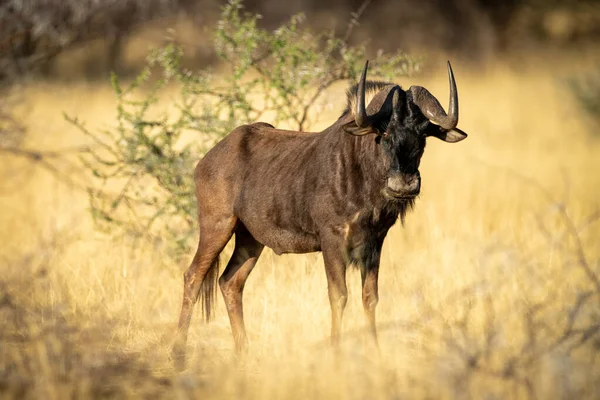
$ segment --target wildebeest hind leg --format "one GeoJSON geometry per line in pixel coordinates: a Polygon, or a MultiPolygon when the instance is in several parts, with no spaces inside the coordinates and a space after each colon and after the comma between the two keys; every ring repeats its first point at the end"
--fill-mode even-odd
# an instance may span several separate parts
{"type": "Polygon", "coordinates": [[[184,288],[182,306],[178,326],[178,330],[173,349],[173,353],[178,369],[183,368],[185,361],[185,349],[187,337],[194,306],[199,296],[201,288],[203,287],[205,299],[205,318],[210,312],[212,294],[216,281],[208,282],[203,286],[204,279],[218,275],[218,259],[219,255],[233,234],[237,220],[234,216],[217,218],[213,215],[200,217],[200,238],[198,248],[191,264],[184,274],[184,288]]]}
{"type": "Polygon", "coordinates": [[[230,260],[225,270],[219,280],[219,285],[225,302],[229,317],[236,350],[238,354],[244,352],[247,348],[248,341],[243,319],[243,305],[242,298],[244,286],[247,279],[254,267],[265,245],[258,242],[248,231],[244,225],[240,222],[235,231],[235,248],[230,260]]]}

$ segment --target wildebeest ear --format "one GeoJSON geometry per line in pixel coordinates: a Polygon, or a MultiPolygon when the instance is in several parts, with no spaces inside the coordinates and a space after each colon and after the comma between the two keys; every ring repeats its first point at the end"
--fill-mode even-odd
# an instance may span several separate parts
{"type": "Polygon", "coordinates": [[[465,132],[457,128],[446,131],[447,130],[439,130],[437,129],[432,133],[427,136],[433,136],[439,139],[449,143],[455,143],[460,141],[464,139],[468,136],[465,132]]]}
{"type": "Polygon", "coordinates": [[[358,127],[354,120],[352,121],[347,123],[343,126],[343,130],[347,133],[357,136],[362,136],[370,134],[380,134],[380,132],[375,128],[369,125],[370,126],[362,127],[358,127]]]}

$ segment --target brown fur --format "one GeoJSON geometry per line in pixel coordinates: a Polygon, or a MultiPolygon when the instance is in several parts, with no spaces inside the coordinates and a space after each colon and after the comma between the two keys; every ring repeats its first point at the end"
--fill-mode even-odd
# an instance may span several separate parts
{"type": "Polygon", "coordinates": [[[184,276],[184,292],[177,342],[174,350],[178,360],[183,360],[186,339],[194,304],[200,294],[203,299],[205,317],[210,318],[217,278],[219,253],[235,233],[235,250],[218,282],[225,301],[237,351],[243,350],[248,345],[243,321],[242,294],[245,283],[264,247],[268,247],[278,254],[323,251],[332,315],[331,339],[335,345],[340,339],[342,314],[347,300],[345,272],[349,264],[360,268],[363,287],[363,304],[370,330],[376,340],[375,309],[378,297],[377,279],[382,244],[390,227],[410,209],[420,188],[419,163],[425,147],[425,138],[439,132],[439,128],[428,121],[411,100],[410,94],[391,83],[367,82],[366,88],[371,100],[367,111],[375,116],[372,127],[357,127],[353,113],[356,89],[350,89],[348,96],[348,108],[338,120],[322,132],[308,133],[281,130],[265,123],[255,123],[238,127],[211,149],[198,164],[195,171],[196,192],[198,203],[200,238],[195,257],[184,276]],[[347,133],[359,132],[362,136],[347,133]]]}

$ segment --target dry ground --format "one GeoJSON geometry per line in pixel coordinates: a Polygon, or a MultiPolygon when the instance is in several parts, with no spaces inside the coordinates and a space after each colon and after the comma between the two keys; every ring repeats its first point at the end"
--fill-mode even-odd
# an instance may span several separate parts
{"type": "MultiPolygon", "coordinates": [[[[466,141],[453,145],[430,139],[422,164],[423,192],[405,225],[393,227],[385,244],[380,276],[380,357],[364,337],[359,274],[353,269],[348,272],[350,299],[345,316],[341,359],[334,360],[327,345],[330,315],[321,255],[277,256],[266,250],[245,290],[245,314],[252,348],[245,362],[234,363],[227,315],[219,295],[216,320],[207,326],[195,315],[189,338],[190,368],[182,374],[172,371],[168,345],[178,316],[182,292],[182,274],[188,263],[174,264],[151,243],[127,241],[96,231],[87,212],[87,195],[60,182],[51,174],[17,158],[1,158],[0,227],[1,258],[0,282],[0,395],[8,397],[55,398],[75,397],[282,398],[593,398],[600,393],[599,339],[590,339],[578,349],[567,351],[579,338],[574,331],[597,323],[600,298],[576,251],[582,249],[586,264],[600,276],[600,223],[582,226],[581,245],[564,231],[568,226],[556,204],[563,201],[570,218],[578,227],[600,207],[600,137],[590,130],[560,80],[573,70],[546,63],[516,68],[500,64],[476,71],[454,64],[461,98],[461,128],[471,134],[466,141]],[[575,315],[572,328],[561,343],[570,315],[575,315]],[[579,298],[582,312],[573,313],[579,298]],[[552,243],[547,235],[560,237],[552,243]]],[[[38,82],[21,86],[22,107],[18,110],[29,130],[27,145],[39,149],[59,149],[86,142],[62,117],[63,110],[78,116],[91,127],[109,126],[114,116],[114,100],[109,84],[57,84],[38,82]]],[[[435,79],[417,77],[401,84],[422,83],[443,99],[447,98],[447,79],[441,67],[435,79]]],[[[330,116],[335,119],[345,102],[339,97],[330,116]]]]}

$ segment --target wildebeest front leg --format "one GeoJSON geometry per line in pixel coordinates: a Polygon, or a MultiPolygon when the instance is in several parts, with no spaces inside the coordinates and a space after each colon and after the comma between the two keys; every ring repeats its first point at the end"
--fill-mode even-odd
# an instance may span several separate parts
{"type": "Polygon", "coordinates": [[[342,248],[343,240],[339,237],[333,235],[321,241],[328,286],[328,292],[332,314],[331,337],[332,344],[336,349],[339,345],[343,314],[347,301],[346,270],[346,263],[343,255],[342,248]]]}
{"type": "Polygon", "coordinates": [[[378,301],[378,278],[379,262],[376,264],[362,267],[361,271],[362,285],[362,301],[368,328],[371,335],[377,346],[376,312],[376,308],[378,301]]]}
{"type": "Polygon", "coordinates": [[[228,313],[235,345],[236,352],[239,354],[246,350],[248,341],[243,318],[243,307],[242,298],[244,286],[247,279],[254,267],[264,247],[265,246],[255,240],[253,236],[249,233],[243,224],[239,223],[235,233],[235,248],[230,260],[225,270],[219,279],[219,283],[228,313]]]}
{"type": "Polygon", "coordinates": [[[382,241],[371,242],[366,248],[369,250],[362,252],[360,265],[362,285],[362,299],[364,311],[367,323],[367,327],[377,347],[378,344],[377,340],[376,317],[376,308],[378,301],[378,276],[382,245],[382,241]]]}

